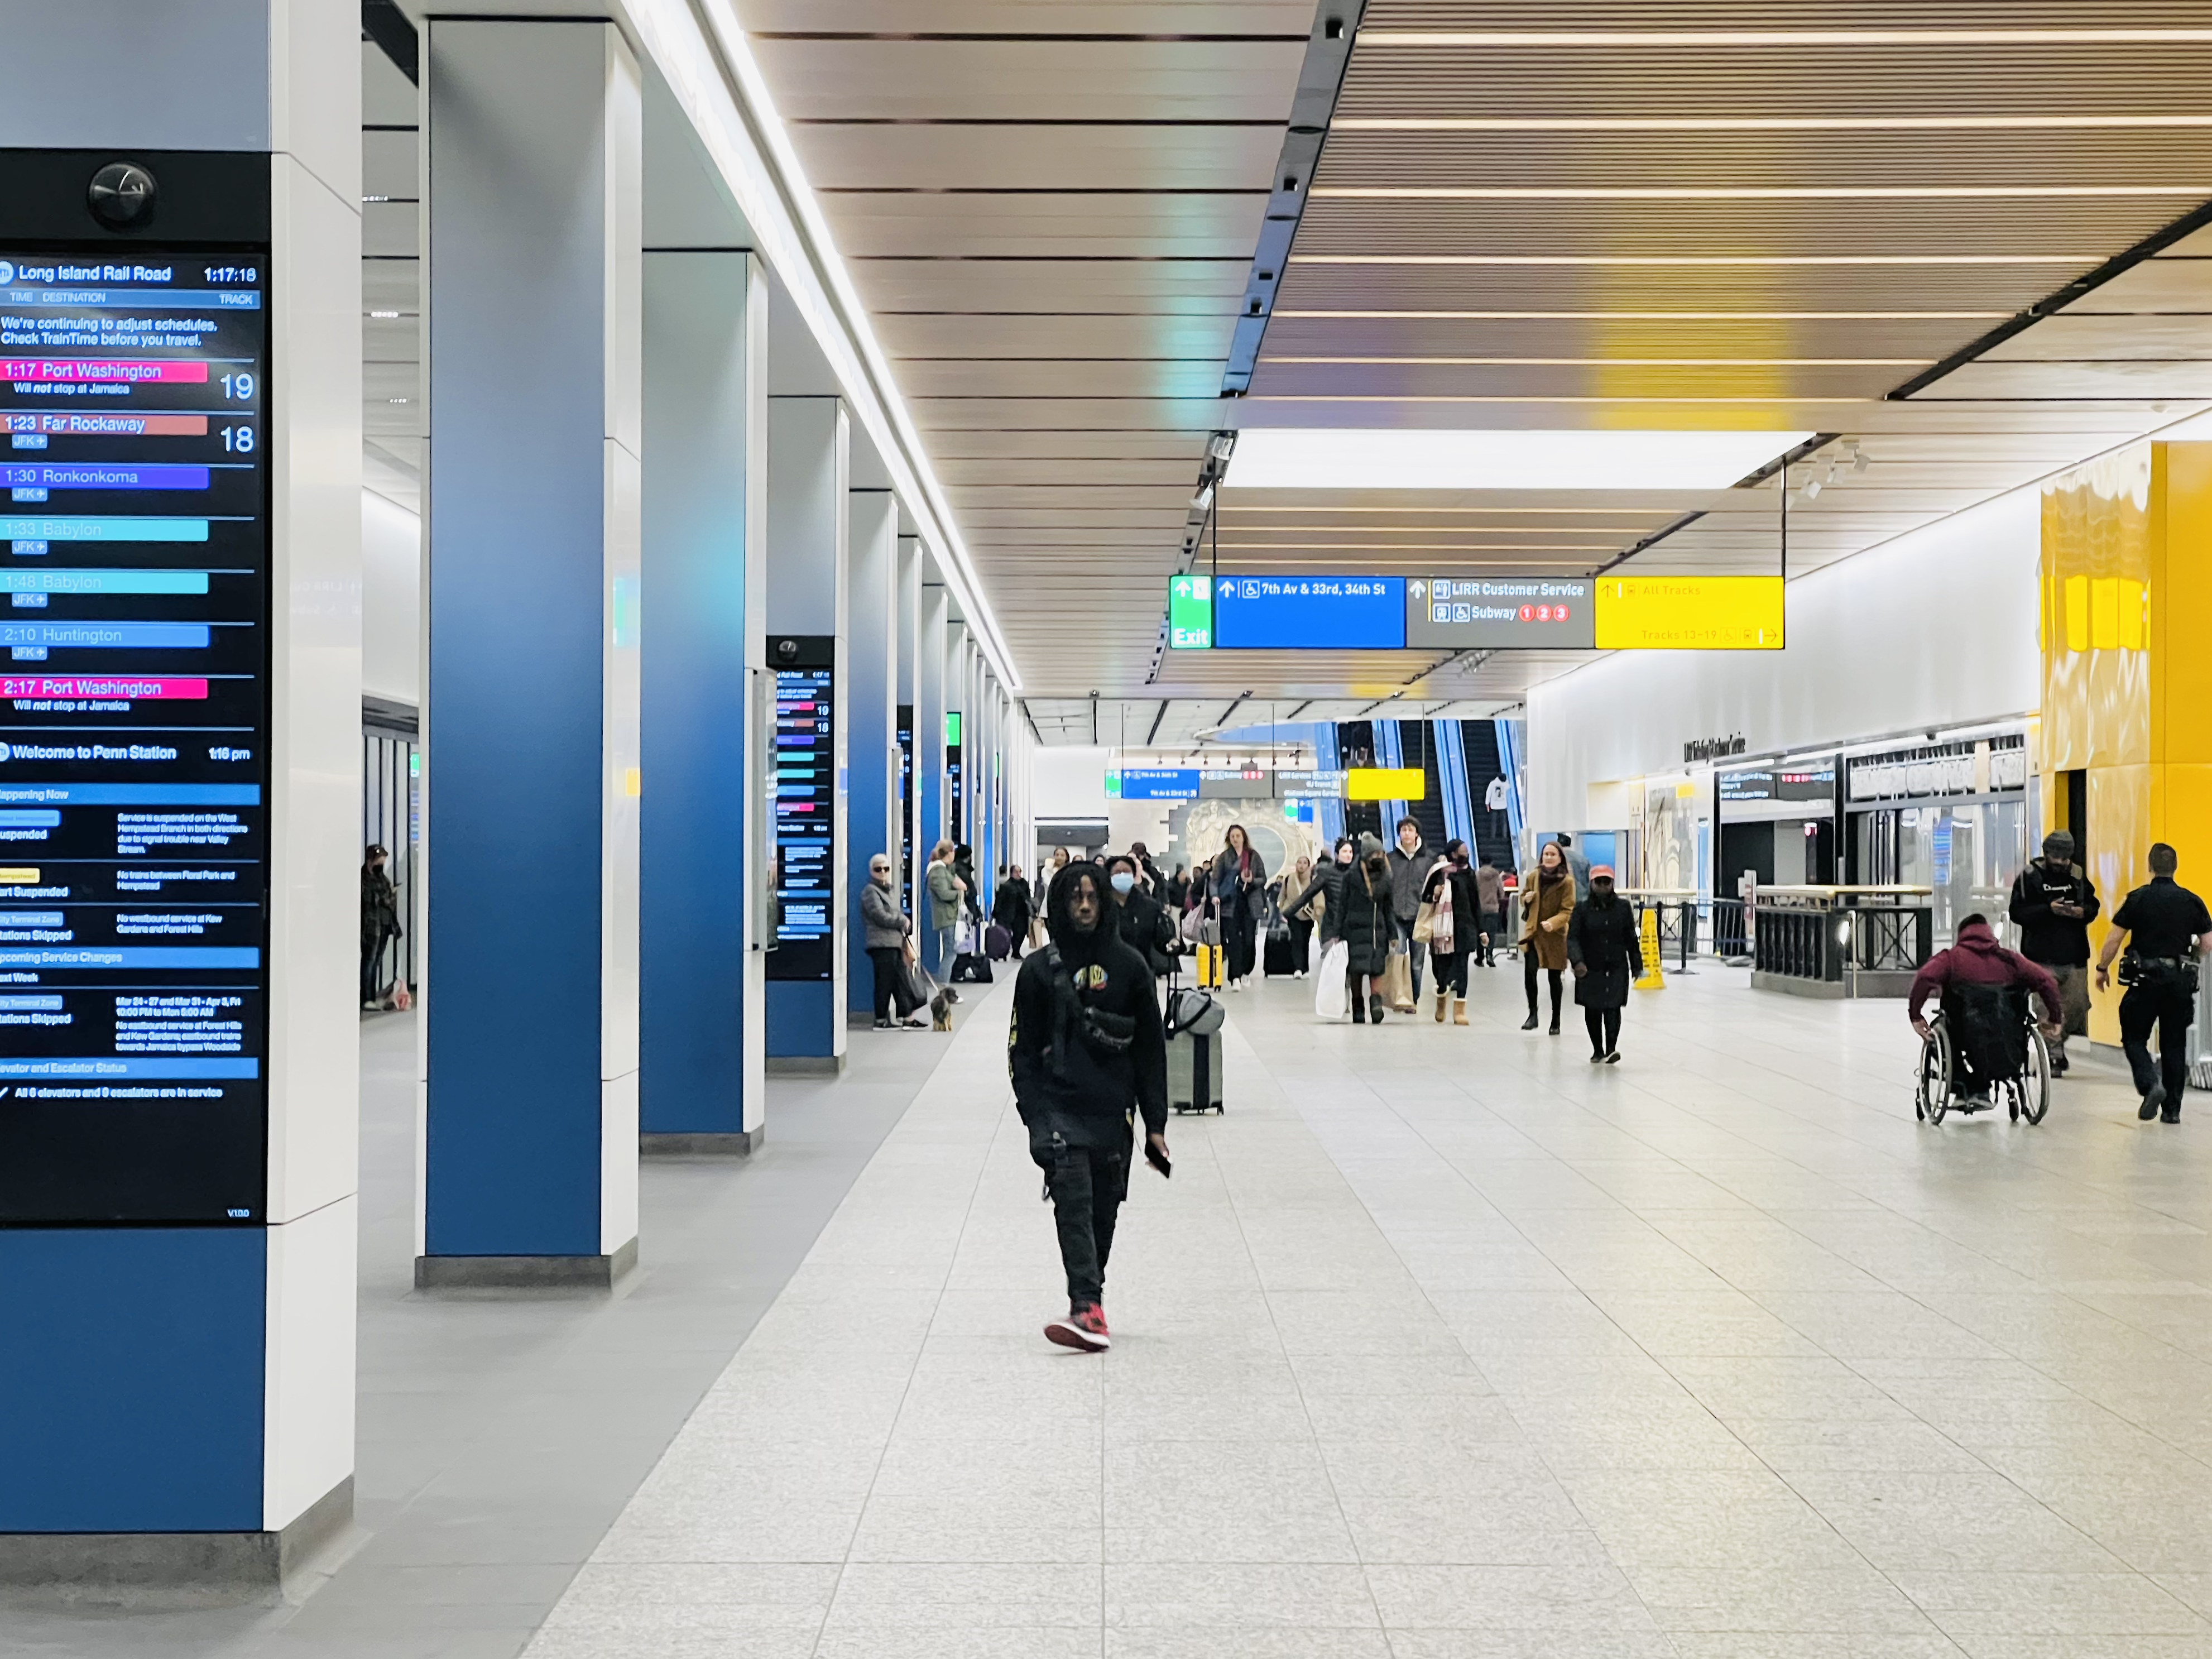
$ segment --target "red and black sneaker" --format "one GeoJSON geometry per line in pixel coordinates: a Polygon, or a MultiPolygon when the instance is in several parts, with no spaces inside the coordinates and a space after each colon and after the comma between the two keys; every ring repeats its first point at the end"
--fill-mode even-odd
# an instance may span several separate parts
{"type": "Polygon", "coordinates": [[[1048,1340],[1060,1346],[1091,1352],[1103,1352],[1111,1346],[1110,1336],[1102,1307],[1095,1303],[1072,1310],[1067,1316],[1049,1322],[1043,1329],[1048,1340]]]}

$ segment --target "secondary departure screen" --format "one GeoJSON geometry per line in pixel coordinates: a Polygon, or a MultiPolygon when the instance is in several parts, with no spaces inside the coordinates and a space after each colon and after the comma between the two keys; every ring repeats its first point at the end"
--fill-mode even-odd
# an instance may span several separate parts
{"type": "Polygon", "coordinates": [[[269,316],[266,250],[204,252],[112,246],[59,253],[0,245],[0,1224],[137,1222],[254,1224],[264,1214],[270,542],[264,413],[269,316]]]}
{"type": "Polygon", "coordinates": [[[766,977],[778,981],[831,979],[835,908],[835,825],[834,639],[820,635],[777,641],[769,659],[776,664],[775,826],[778,909],[775,949],[768,957],[766,977]]]}

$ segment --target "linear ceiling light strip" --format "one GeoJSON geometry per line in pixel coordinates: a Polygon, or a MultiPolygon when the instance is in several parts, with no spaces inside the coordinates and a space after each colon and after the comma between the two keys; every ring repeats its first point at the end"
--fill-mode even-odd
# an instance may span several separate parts
{"type": "Polygon", "coordinates": [[[678,0],[634,0],[628,15],[646,49],[698,132],[757,240],[817,339],[850,404],[890,471],[894,488],[911,514],[1004,685],[1018,691],[1023,684],[943,491],[763,78],[728,7],[678,0]]]}

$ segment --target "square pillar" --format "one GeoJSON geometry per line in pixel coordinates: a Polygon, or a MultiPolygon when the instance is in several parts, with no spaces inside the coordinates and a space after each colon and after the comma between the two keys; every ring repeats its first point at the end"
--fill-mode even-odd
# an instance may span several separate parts
{"type": "Polygon", "coordinates": [[[949,595],[942,582],[928,580],[935,573],[925,571],[921,589],[921,621],[918,659],[920,700],[916,713],[915,770],[920,790],[915,824],[915,915],[924,965],[941,980],[950,967],[932,921],[924,879],[933,848],[946,836],[945,714],[946,708],[946,664],[949,595]]]}
{"type": "Polygon", "coordinates": [[[769,399],[767,670],[793,689],[777,690],[775,721],[778,933],[766,970],[766,1065],[769,1073],[842,1072],[847,1052],[848,892],[846,866],[849,725],[848,559],[850,515],[849,419],[842,400],[831,396],[772,396],[769,399]],[[823,708],[815,674],[829,674],[828,707],[823,708]]]}
{"type": "Polygon", "coordinates": [[[899,744],[899,831],[905,860],[897,880],[908,915],[920,917],[915,897],[917,880],[927,852],[918,842],[916,826],[919,775],[915,769],[918,690],[918,651],[923,557],[917,538],[903,537],[899,539],[895,583],[895,641],[896,651],[896,728],[899,744]]]}
{"type": "Polygon", "coordinates": [[[640,673],[641,116],[638,69],[618,29],[603,21],[432,20],[424,33],[428,210],[426,338],[431,418],[426,495],[428,652],[424,724],[429,960],[417,1284],[607,1284],[635,1261],[637,1231],[640,673]]]}
{"type": "Polygon", "coordinates": [[[750,1153],[763,1129],[763,949],[746,899],[765,857],[763,799],[753,774],[769,764],[753,733],[766,617],[767,276],[757,258],[746,251],[649,250],[643,259],[642,700],[640,893],[640,1120],[641,1151],[672,1154],[750,1153]]]}
{"type": "MultiPolygon", "coordinates": [[[[161,652],[180,676],[246,667],[238,698],[124,699],[92,714],[13,711],[14,743],[65,735],[118,745],[159,725],[174,756],[132,766],[139,802],[215,806],[241,839],[191,860],[150,848],[146,867],[240,861],[234,889],[179,872],[156,899],[115,887],[113,807],[49,790],[106,781],[83,765],[49,773],[19,747],[0,804],[52,803],[52,836],[8,860],[41,872],[9,894],[60,910],[63,940],[121,947],[178,1009],[125,1043],[108,973],[80,974],[61,950],[9,949],[10,986],[71,1023],[0,1040],[8,1121],[0,1155],[0,1583],[97,1592],[152,1584],[258,1596],[349,1522],[353,1510],[358,1060],[356,903],[360,815],[361,576],[360,68],[357,19],[301,0],[222,6],[135,8],[122,51],[112,9],[50,4],[11,13],[11,95],[0,108],[0,236],[23,268],[52,258],[122,264],[129,279],[52,304],[10,303],[52,325],[87,330],[162,306],[171,335],[132,354],[198,363],[204,380],[142,384],[99,401],[106,413],[205,410],[221,374],[253,356],[263,370],[204,432],[147,433],[132,460],[228,468],[205,494],[148,494],[139,512],[215,519],[192,543],[9,538],[19,568],[191,569],[203,590],[154,614],[252,642],[226,661],[214,641],[161,652]],[[152,223],[118,232],[88,210],[94,173],[121,159],[144,167],[156,185],[152,223]],[[152,952],[114,932],[115,898],[132,906],[222,908],[227,920],[152,952]],[[221,310],[160,298],[161,289],[223,291],[221,310]],[[235,744],[239,725],[258,732],[225,763],[207,744],[235,744]],[[198,1030],[185,1007],[219,997],[198,1030]]],[[[62,431],[13,458],[64,464],[114,453],[62,431]]],[[[58,643],[30,672],[62,676],[112,670],[58,643]]],[[[63,587],[13,617],[62,621],[88,614],[63,587]]],[[[61,520],[101,511],[60,492],[30,513],[61,520]]],[[[52,283],[19,267],[10,285],[52,283]]]]}
{"type": "Polygon", "coordinates": [[[886,853],[896,866],[900,853],[899,745],[897,742],[896,606],[898,550],[896,499],[889,490],[860,490],[850,495],[848,599],[849,676],[848,812],[846,867],[848,898],[847,1012],[872,1014],[873,975],[857,906],[872,856],[886,853]]]}

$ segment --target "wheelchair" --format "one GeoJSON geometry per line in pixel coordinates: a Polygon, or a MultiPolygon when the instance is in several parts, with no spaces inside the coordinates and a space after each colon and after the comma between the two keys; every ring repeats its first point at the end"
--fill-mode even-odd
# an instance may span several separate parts
{"type": "Polygon", "coordinates": [[[2032,993],[2025,987],[1955,986],[1948,989],[1919,1057],[1916,1097],[1916,1119],[1930,1125],[1939,1125],[1949,1111],[1966,1115],[1994,1109],[2002,1099],[2012,1121],[2040,1124],[2049,1106],[2051,1073],[2049,1049],[2033,1012],[2032,993]]]}

